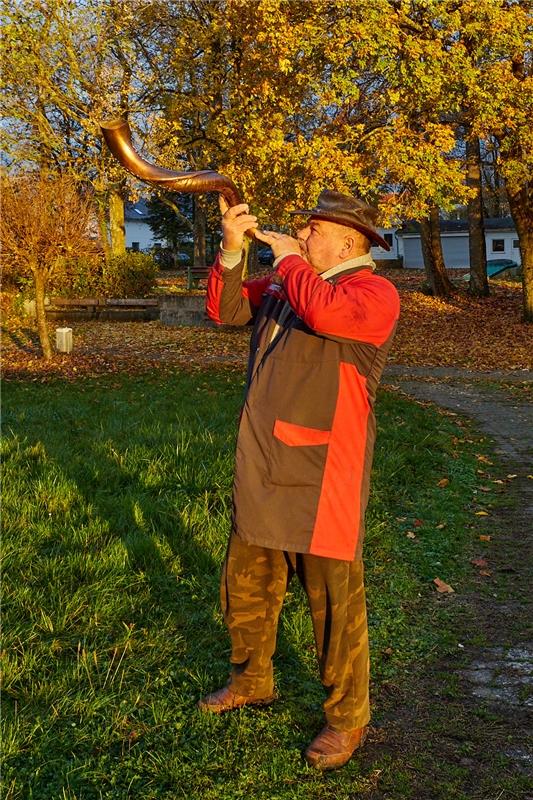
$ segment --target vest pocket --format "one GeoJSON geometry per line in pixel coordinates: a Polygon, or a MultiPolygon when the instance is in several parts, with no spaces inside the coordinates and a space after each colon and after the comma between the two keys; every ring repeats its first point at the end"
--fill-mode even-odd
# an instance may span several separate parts
{"type": "Polygon", "coordinates": [[[298,446],[317,445],[328,444],[331,431],[318,429],[304,426],[276,419],[273,432],[274,437],[285,443],[287,445],[293,447],[298,446]]]}
{"type": "Polygon", "coordinates": [[[276,419],[274,426],[272,442],[270,450],[268,469],[268,477],[272,484],[282,486],[320,486],[321,482],[327,453],[327,447],[331,431],[312,428],[276,419]]]}

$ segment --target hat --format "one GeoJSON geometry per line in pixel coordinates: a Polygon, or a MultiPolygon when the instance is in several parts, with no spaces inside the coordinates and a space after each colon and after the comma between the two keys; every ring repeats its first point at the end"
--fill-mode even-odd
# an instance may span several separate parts
{"type": "Polygon", "coordinates": [[[388,251],[392,248],[379,234],[376,229],[375,224],[378,214],[377,209],[358,198],[344,195],[338,192],[330,190],[323,190],[319,195],[317,205],[311,209],[294,210],[288,213],[306,215],[352,227],[364,234],[372,241],[388,251]]]}

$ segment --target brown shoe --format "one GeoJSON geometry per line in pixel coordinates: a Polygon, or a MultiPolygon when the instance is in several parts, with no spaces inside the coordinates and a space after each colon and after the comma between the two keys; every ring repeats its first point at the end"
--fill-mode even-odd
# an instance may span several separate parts
{"type": "Polygon", "coordinates": [[[228,686],[225,686],[219,690],[207,695],[198,702],[199,709],[203,711],[207,711],[218,714],[238,708],[247,705],[267,705],[273,702],[277,698],[274,694],[266,697],[244,696],[237,694],[228,686]]]}
{"type": "Polygon", "coordinates": [[[355,751],[363,745],[367,734],[367,727],[357,728],[350,731],[337,731],[331,725],[326,725],[315,738],[305,751],[304,756],[309,764],[319,769],[326,770],[340,767],[347,763],[355,751]]]}

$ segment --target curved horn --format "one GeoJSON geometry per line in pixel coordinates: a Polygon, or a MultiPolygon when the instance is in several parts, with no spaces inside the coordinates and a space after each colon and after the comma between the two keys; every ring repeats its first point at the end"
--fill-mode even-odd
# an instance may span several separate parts
{"type": "Polygon", "coordinates": [[[234,183],[228,178],[214,171],[209,170],[193,171],[175,171],[155,166],[142,158],[135,150],[132,144],[130,127],[123,117],[100,123],[104,138],[111,152],[123,167],[140,180],[156,185],[167,190],[188,193],[198,193],[217,192],[223,195],[230,207],[242,202],[239,192],[234,183]]]}

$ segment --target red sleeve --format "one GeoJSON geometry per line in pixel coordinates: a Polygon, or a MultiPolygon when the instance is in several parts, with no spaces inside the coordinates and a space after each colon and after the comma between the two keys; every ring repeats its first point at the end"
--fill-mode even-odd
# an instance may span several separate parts
{"type": "Polygon", "coordinates": [[[331,284],[324,280],[299,255],[289,255],[282,259],[277,268],[277,273],[283,278],[283,285],[289,301],[296,314],[313,330],[330,338],[351,339],[367,342],[379,346],[387,340],[399,316],[399,294],[391,282],[367,269],[340,278],[336,284],[331,284]]]}
{"type": "Polygon", "coordinates": [[[219,324],[245,325],[253,321],[265,290],[271,282],[271,276],[242,282],[242,275],[244,260],[233,269],[226,269],[222,266],[219,253],[216,258],[208,277],[207,287],[206,310],[209,317],[219,324]]]}

